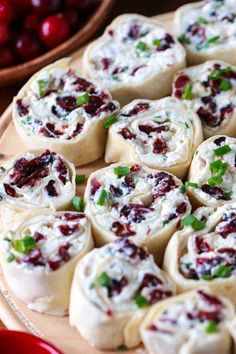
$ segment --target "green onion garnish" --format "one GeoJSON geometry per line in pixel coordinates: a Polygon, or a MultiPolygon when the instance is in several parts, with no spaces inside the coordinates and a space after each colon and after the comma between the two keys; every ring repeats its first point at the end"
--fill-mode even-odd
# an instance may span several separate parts
{"type": "Polygon", "coordinates": [[[207,45],[212,44],[218,41],[220,37],[220,35],[218,35],[216,36],[210,37],[206,42],[206,44],[209,44],[207,45]]]}
{"type": "Polygon", "coordinates": [[[98,278],[98,282],[100,286],[106,287],[111,283],[111,279],[109,275],[105,272],[104,272],[100,274],[98,278]]]}
{"type": "Polygon", "coordinates": [[[130,168],[127,166],[119,166],[114,168],[114,172],[117,177],[121,177],[126,175],[130,173],[130,168]]]}
{"type": "Polygon", "coordinates": [[[185,185],[186,187],[199,188],[199,185],[196,183],[190,182],[186,182],[185,185]]]}
{"type": "Polygon", "coordinates": [[[213,187],[216,186],[217,186],[223,183],[223,177],[221,175],[218,175],[214,176],[208,179],[208,184],[213,187]]]}
{"type": "Polygon", "coordinates": [[[213,69],[209,75],[208,74],[208,78],[212,79],[213,80],[217,80],[221,78],[221,71],[216,69],[213,69]]]}
{"type": "Polygon", "coordinates": [[[87,92],[82,95],[78,97],[77,97],[76,101],[76,105],[79,106],[80,106],[89,102],[90,96],[87,92]]]}
{"type": "Polygon", "coordinates": [[[83,212],[84,210],[84,202],[83,197],[79,196],[74,196],[73,201],[72,199],[72,204],[75,209],[80,212],[83,212]]]}
{"type": "Polygon", "coordinates": [[[186,44],[188,41],[185,35],[186,34],[183,34],[178,37],[178,41],[182,44],[186,44]]]}
{"type": "Polygon", "coordinates": [[[232,88],[231,82],[230,81],[225,79],[226,80],[222,80],[220,84],[220,86],[219,86],[222,91],[227,91],[232,88]]]}
{"type": "Polygon", "coordinates": [[[209,24],[209,21],[206,19],[202,17],[199,17],[197,21],[199,25],[200,24],[206,25],[209,24]]]}
{"type": "Polygon", "coordinates": [[[149,304],[148,300],[143,296],[139,295],[137,297],[136,295],[135,302],[139,308],[143,308],[148,306],[149,304]]]}
{"type": "Polygon", "coordinates": [[[14,245],[15,250],[20,253],[26,254],[30,253],[31,250],[36,247],[36,242],[33,237],[29,236],[25,236],[24,238],[15,240],[14,245]]]}
{"type": "Polygon", "coordinates": [[[185,192],[186,194],[186,187],[183,185],[179,187],[179,191],[184,194],[185,192]]]}
{"type": "Polygon", "coordinates": [[[77,173],[75,180],[76,184],[80,184],[84,183],[86,179],[85,175],[78,175],[77,173]]]}
{"type": "Polygon", "coordinates": [[[230,277],[231,273],[231,267],[229,266],[220,265],[215,271],[214,274],[216,277],[225,278],[226,278],[230,277]]]}
{"type": "Polygon", "coordinates": [[[217,160],[211,163],[210,164],[210,169],[212,173],[216,173],[219,172],[220,168],[221,170],[222,165],[222,161],[221,160],[217,160]]]}
{"type": "Polygon", "coordinates": [[[38,80],[38,84],[39,96],[41,97],[43,96],[45,92],[45,88],[48,82],[47,80],[38,80]]]}
{"type": "Polygon", "coordinates": [[[202,279],[206,281],[210,281],[214,278],[210,275],[206,274],[202,274],[201,276],[201,280],[202,279]]]}
{"type": "Polygon", "coordinates": [[[214,154],[217,156],[223,155],[229,152],[231,152],[231,149],[229,145],[225,145],[216,149],[214,149],[214,154]]]}
{"type": "Polygon", "coordinates": [[[99,196],[97,201],[97,205],[103,206],[104,205],[106,200],[108,196],[108,194],[105,189],[102,189],[99,196]]]}
{"type": "Polygon", "coordinates": [[[141,41],[140,41],[136,44],[136,48],[140,50],[140,51],[144,51],[148,49],[147,45],[143,42],[141,41]]]}
{"type": "Polygon", "coordinates": [[[10,254],[7,258],[7,262],[11,263],[15,258],[14,254],[10,253],[10,254]]]}
{"type": "Polygon", "coordinates": [[[215,321],[211,320],[207,323],[209,324],[205,327],[205,332],[210,334],[213,333],[217,332],[217,323],[215,321]]]}
{"type": "Polygon", "coordinates": [[[108,128],[116,122],[117,122],[117,116],[115,115],[113,115],[105,119],[104,123],[104,127],[107,128],[108,128]]]}
{"type": "Polygon", "coordinates": [[[185,87],[184,91],[182,95],[182,98],[185,100],[190,100],[192,96],[192,84],[188,83],[185,87]]]}
{"type": "Polygon", "coordinates": [[[191,226],[195,231],[202,230],[205,226],[205,222],[196,218],[194,215],[189,215],[187,216],[183,219],[181,223],[183,224],[181,225],[187,226],[191,226]]]}
{"type": "Polygon", "coordinates": [[[153,43],[154,46],[160,46],[161,44],[161,40],[159,39],[154,39],[152,43],[153,43]]]}

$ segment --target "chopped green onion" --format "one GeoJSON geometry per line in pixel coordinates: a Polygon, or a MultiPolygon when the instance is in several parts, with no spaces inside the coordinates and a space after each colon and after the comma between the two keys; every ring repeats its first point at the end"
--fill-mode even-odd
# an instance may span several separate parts
{"type": "Polygon", "coordinates": [[[7,237],[3,237],[5,238],[2,240],[9,242],[11,242],[11,239],[7,237]]]}
{"type": "Polygon", "coordinates": [[[211,320],[207,323],[209,324],[205,327],[205,332],[210,334],[213,333],[217,332],[217,323],[215,321],[211,320]]]}
{"type": "Polygon", "coordinates": [[[152,43],[153,43],[154,46],[160,46],[161,44],[161,40],[159,39],[154,39],[152,43]]]}
{"type": "Polygon", "coordinates": [[[185,123],[185,126],[188,130],[189,126],[189,125],[186,121],[185,123]]]}
{"type": "Polygon", "coordinates": [[[230,277],[231,273],[231,267],[229,266],[220,265],[215,271],[214,274],[216,277],[225,278],[226,278],[230,277]]]}
{"type": "Polygon", "coordinates": [[[202,274],[201,276],[201,280],[202,279],[206,281],[210,281],[214,278],[210,275],[206,274],[202,274]]]}
{"type": "Polygon", "coordinates": [[[217,157],[218,156],[225,154],[232,151],[231,150],[231,149],[229,145],[225,145],[216,149],[214,149],[214,153],[217,157]]]}
{"type": "Polygon", "coordinates": [[[114,168],[114,172],[117,177],[121,177],[126,175],[130,173],[130,168],[127,166],[119,166],[114,168]]]}
{"type": "Polygon", "coordinates": [[[231,67],[227,66],[229,67],[221,68],[220,70],[221,74],[227,74],[232,72],[233,71],[231,67]]]}
{"type": "Polygon", "coordinates": [[[103,206],[104,205],[106,200],[108,196],[108,194],[105,189],[102,189],[99,196],[97,201],[97,205],[103,206]]]}
{"type": "Polygon", "coordinates": [[[184,194],[185,192],[186,194],[186,187],[183,185],[179,187],[179,191],[184,194]]]}
{"type": "Polygon", "coordinates": [[[84,183],[86,179],[85,175],[78,175],[77,173],[75,180],[76,184],[80,184],[84,183]]]}
{"type": "Polygon", "coordinates": [[[169,222],[169,220],[164,220],[163,222],[163,226],[167,225],[169,222]]]}
{"type": "Polygon", "coordinates": [[[226,80],[222,80],[220,84],[220,86],[219,86],[222,91],[227,91],[232,88],[231,82],[230,81],[225,79],[226,80]]]}
{"type": "Polygon", "coordinates": [[[211,163],[210,164],[210,169],[212,173],[216,173],[219,172],[220,168],[221,170],[222,165],[222,161],[220,159],[215,161],[211,163]]]}
{"type": "Polygon", "coordinates": [[[194,215],[189,215],[187,216],[183,219],[181,223],[183,224],[181,225],[187,226],[191,226],[195,231],[202,230],[205,226],[205,222],[196,218],[194,215]]]}
{"type": "Polygon", "coordinates": [[[212,79],[213,80],[217,80],[221,78],[221,71],[216,69],[213,69],[209,75],[208,74],[208,78],[212,79]]]}
{"type": "Polygon", "coordinates": [[[14,245],[15,250],[20,253],[26,254],[30,253],[31,250],[36,247],[36,242],[33,237],[29,236],[25,236],[24,238],[15,240],[14,245]]]}
{"type": "Polygon", "coordinates": [[[7,262],[11,263],[15,258],[14,254],[10,253],[10,254],[7,258],[7,262]]]}
{"type": "Polygon", "coordinates": [[[199,188],[199,185],[196,183],[190,182],[186,182],[185,185],[186,187],[199,188]]]}
{"type": "Polygon", "coordinates": [[[109,275],[105,272],[104,272],[100,274],[98,278],[98,282],[100,286],[106,287],[111,283],[111,279],[109,275]]]}
{"type": "Polygon", "coordinates": [[[139,41],[136,46],[136,48],[142,51],[144,51],[148,49],[147,45],[145,45],[147,44],[141,41],[139,41]]]}
{"type": "Polygon", "coordinates": [[[117,122],[117,116],[115,115],[113,115],[105,119],[104,123],[104,127],[107,128],[108,128],[116,122],[117,122]]]}
{"type": "Polygon", "coordinates": [[[0,170],[5,171],[7,170],[2,166],[0,166],[0,170]]]}
{"type": "Polygon", "coordinates": [[[217,176],[219,175],[215,176],[214,176],[208,179],[208,183],[209,185],[215,187],[213,186],[217,186],[223,183],[223,177],[221,175],[217,176]]]}
{"type": "Polygon", "coordinates": [[[206,45],[207,43],[208,45],[216,42],[220,39],[220,35],[218,35],[216,36],[211,37],[206,41],[206,45]]]}
{"type": "Polygon", "coordinates": [[[84,210],[84,202],[83,197],[79,196],[74,196],[73,201],[72,199],[72,204],[75,209],[80,212],[83,212],[84,210]]]}
{"type": "Polygon", "coordinates": [[[43,96],[45,92],[45,88],[48,82],[47,80],[38,80],[38,84],[39,96],[41,97],[43,96]]]}
{"type": "Polygon", "coordinates": [[[197,21],[199,25],[200,24],[206,25],[209,24],[209,21],[206,19],[202,17],[199,17],[197,21]]]}
{"type": "Polygon", "coordinates": [[[76,105],[79,106],[80,106],[89,102],[90,96],[87,92],[82,95],[78,97],[77,97],[76,101],[76,105]]]}
{"type": "Polygon", "coordinates": [[[182,95],[182,98],[185,100],[190,100],[192,96],[192,84],[188,83],[185,87],[184,91],[182,95]]]}
{"type": "Polygon", "coordinates": [[[143,296],[139,295],[137,297],[136,295],[135,302],[139,308],[143,308],[148,306],[149,304],[148,300],[143,296]]]}
{"type": "Polygon", "coordinates": [[[188,41],[185,35],[186,34],[183,34],[178,37],[178,41],[182,44],[186,44],[188,41]]]}

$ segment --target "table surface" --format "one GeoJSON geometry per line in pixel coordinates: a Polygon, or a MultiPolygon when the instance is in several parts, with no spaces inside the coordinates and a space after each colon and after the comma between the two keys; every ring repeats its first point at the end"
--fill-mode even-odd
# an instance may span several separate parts
{"type": "MultiPolygon", "coordinates": [[[[139,13],[144,15],[151,16],[171,11],[175,10],[177,7],[191,1],[181,0],[167,0],[162,2],[155,0],[148,0],[144,1],[138,0],[117,0],[117,3],[115,4],[110,16],[108,23],[114,18],[118,15],[125,12],[134,13],[139,13]]],[[[19,86],[9,87],[5,87],[0,89],[0,116],[4,110],[5,110],[12,100],[13,97],[17,92],[22,84],[22,82],[19,86]]],[[[0,329],[6,328],[0,320],[0,329]]]]}

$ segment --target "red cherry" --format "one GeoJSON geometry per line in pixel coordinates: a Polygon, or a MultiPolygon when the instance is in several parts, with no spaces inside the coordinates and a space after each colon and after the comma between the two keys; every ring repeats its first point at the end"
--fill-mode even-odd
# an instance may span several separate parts
{"type": "Polygon", "coordinates": [[[2,24],[0,24],[0,45],[5,44],[7,41],[9,37],[9,30],[7,26],[8,25],[2,24]]]}
{"type": "Polygon", "coordinates": [[[98,1],[94,0],[66,0],[66,4],[70,7],[72,7],[76,8],[80,10],[87,11],[91,9],[96,3],[98,1]]]}
{"type": "Polygon", "coordinates": [[[43,43],[49,48],[54,48],[68,38],[70,33],[70,30],[68,22],[63,14],[58,14],[56,15],[50,16],[43,20],[40,27],[40,37],[43,43]]]}
{"type": "Polygon", "coordinates": [[[34,11],[41,15],[46,15],[54,13],[61,11],[62,7],[62,0],[31,0],[31,5],[34,11]]]}
{"type": "Polygon", "coordinates": [[[22,6],[27,9],[29,9],[31,6],[31,0],[12,0],[13,4],[20,5],[22,8],[22,6]]]}
{"type": "Polygon", "coordinates": [[[7,23],[11,22],[14,17],[14,11],[9,1],[7,0],[0,0],[0,23],[7,23]]]}
{"type": "Polygon", "coordinates": [[[39,18],[36,14],[32,13],[31,13],[27,15],[24,20],[24,29],[27,30],[35,32],[37,32],[39,28],[40,22],[39,18]]]}
{"type": "Polygon", "coordinates": [[[42,49],[41,45],[37,38],[31,34],[27,33],[25,33],[20,36],[16,42],[15,47],[16,47],[16,51],[20,59],[26,61],[32,59],[36,57],[41,53],[42,49]]]}
{"type": "Polygon", "coordinates": [[[14,53],[12,49],[8,46],[1,46],[0,49],[0,54],[1,52],[0,59],[0,68],[8,67],[9,66],[13,65],[15,60],[14,55],[14,53]]]}
{"type": "Polygon", "coordinates": [[[76,30],[78,29],[80,22],[79,14],[73,9],[67,9],[69,10],[65,10],[64,15],[67,20],[69,24],[71,29],[75,31],[76,30]]]}

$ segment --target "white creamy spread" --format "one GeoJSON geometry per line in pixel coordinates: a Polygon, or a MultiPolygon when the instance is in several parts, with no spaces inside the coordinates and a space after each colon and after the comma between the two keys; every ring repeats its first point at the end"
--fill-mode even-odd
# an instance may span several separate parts
{"type": "Polygon", "coordinates": [[[0,169],[0,196],[2,201],[7,200],[8,203],[22,202],[26,204],[41,207],[48,207],[52,205],[56,207],[65,199],[65,195],[72,192],[72,184],[70,172],[66,162],[62,156],[47,150],[40,156],[30,152],[23,153],[15,160],[11,160],[3,164],[0,169]],[[36,162],[33,166],[29,165],[33,161],[39,161],[40,158],[40,166],[38,166],[36,162]]]}
{"type": "Polygon", "coordinates": [[[2,242],[2,249],[6,252],[6,256],[9,262],[13,262],[13,266],[24,269],[32,269],[37,266],[42,267],[47,271],[59,269],[58,268],[63,264],[82,251],[87,242],[88,221],[85,215],[86,214],[74,212],[59,212],[52,214],[45,214],[34,216],[19,226],[16,232],[10,231],[5,237],[2,242]],[[20,245],[16,243],[20,240],[20,245]],[[27,245],[29,245],[29,249],[27,250],[27,245]]]}
{"type": "MultiPolygon", "coordinates": [[[[181,182],[175,177],[167,173],[153,170],[137,165],[132,165],[128,174],[119,178],[114,172],[115,171],[113,166],[101,172],[94,173],[88,188],[89,197],[89,211],[94,217],[98,225],[107,231],[111,231],[117,236],[130,236],[140,242],[158,232],[162,231],[164,227],[168,227],[169,223],[176,223],[192,210],[187,196],[180,191],[181,182]],[[99,198],[105,189],[107,197],[103,205],[99,205],[99,198]],[[92,187],[95,183],[96,188],[92,187]]],[[[129,166],[121,165],[117,167],[127,167],[129,166]]]]}
{"type": "Polygon", "coordinates": [[[184,58],[184,54],[181,48],[172,36],[166,33],[165,29],[154,23],[148,21],[138,16],[132,16],[123,17],[117,25],[111,24],[102,37],[91,50],[89,53],[89,60],[92,72],[99,81],[103,83],[103,86],[113,88],[120,85],[120,83],[131,84],[137,84],[157,73],[162,72],[170,67],[180,63],[184,58]]]}
{"type": "Polygon", "coordinates": [[[215,49],[221,48],[223,50],[236,45],[236,5],[235,0],[211,0],[207,1],[204,1],[197,5],[193,4],[185,9],[181,15],[181,20],[178,24],[180,27],[178,31],[181,35],[180,40],[188,49],[196,51],[206,51],[210,53],[215,49]]]}
{"type": "Polygon", "coordinates": [[[172,285],[161,270],[155,263],[153,257],[129,241],[124,239],[120,239],[115,242],[94,250],[87,255],[82,262],[78,277],[81,287],[87,298],[91,302],[103,312],[111,317],[114,313],[122,311],[133,311],[137,310],[139,306],[136,300],[140,296],[146,300],[146,307],[150,304],[172,295],[172,285]]]}
{"type": "Polygon", "coordinates": [[[209,61],[204,64],[183,70],[177,75],[173,84],[173,92],[174,96],[183,101],[187,108],[194,110],[200,117],[204,126],[212,129],[216,129],[227,124],[235,112],[236,100],[236,71],[234,67],[222,62],[214,61],[209,61]],[[185,92],[187,89],[187,85],[191,91],[188,97],[185,98],[185,92]]]}
{"type": "Polygon", "coordinates": [[[102,120],[117,112],[118,108],[118,102],[113,101],[108,91],[100,89],[92,83],[80,77],[71,69],[55,69],[47,70],[45,69],[39,73],[35,79],[31,83],[23,98],[16,101],[16,109],[18,113],[18,118],[25,128],[31,133],[61,140],[67,140],[78,139],[79,135],[89,131],[96,120],[102,120]]]}
{"type": "Polygon", "coordinates": [[[192,119],[193,115],[179,108],[177,103],[176,108],[172,106],[176,101],[170,99],[165,105],[154,101],[139,101],[140,104],[144,103],[149,106],[147,110],[136,113],[130,116],[128,112],[134,110],[138,105],[137,101],[127,106],[126,109],[121,111],[118,122],[111,127],[111,130],[123,136],[127,143],[131,144],[135,149],[138,159],[144,163],[149,164],[154,164],[160,167],[167,167],[181,163],[189,160],[189,155],[191,155],[193,150],[194,134],[195,132],[192,119]],[[131,139],[126,137],[122,132],[125,127],[134,135],[131,139]]]}

